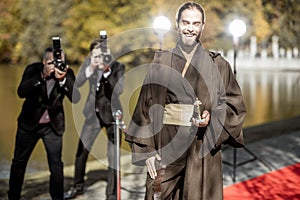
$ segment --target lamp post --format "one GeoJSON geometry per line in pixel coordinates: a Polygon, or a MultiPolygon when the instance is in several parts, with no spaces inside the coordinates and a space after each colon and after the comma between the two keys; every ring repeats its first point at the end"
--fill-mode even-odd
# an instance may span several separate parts
{"type": "Polygon", "coordinates": [[[170,21],[167,17],[163,16],[160,16],[156,18],[155,19],[153,23],[153,28],[155,32],[158,36],[160,44],[159,47],[160,51],[162,48],[162,43],[164,35],[169,31],[171,27],[171,23],[170,21]]]}
{"type": "MultiPolygon", "coordinates": [[[[246,25],[244,21],[237,19],[231,22],[229,26],[229,30],[233,37],[234,49],[234,76],[236,76],[236,59],[238,47],[239,37],[240,37],[245,34],[246,30],[246,25]]],[[[241,165],[247,162],[249,162],[253,161],[252,159],[248,161],[246,161],[242,163],[237,163],[237,152],[236,148],[233,148],[233,164],[229,163],[229,165],[233,166],[233,181],[235,182],[236,167],[241,165]]],[[[252,155],[252,152],[248,151],[249,150],[245,148],[247,147],[244,147],[246,151],[252,155]]],[[[228,164],[228,162],[224,161],[225,164],[228,164]]],[[[256,157],[255,158],[256,160],[256,157]]]]}
{"type": "Polygon", "coordinates": [[[246,30],[246,25],[244,21],[237,19],[231,22],[229,26],[229,30],[233,37],[234,49],[234,74],[236,74],[236,59],[238,47],[239,37],[240,37],[245,34],[246,30]]]}
{"type": "MultiPolygon", "coordinates": [[[[164,35],[169,31],[171,27],[171,23],[169,19],[163,16],[156,17],[153,23],[153,28],[155,32],[158,36],[160,45],[159,46],[159,50],[162,50],[162,44],[164,35]]],[[[160,200],[162,199],[161,192],[161,184],[162,176],[164,175],[166,166],[161,162],[159,162],[157,171],[157,175],[154,180],[154,194],[153,199],[156,200],[160,200]]],[[[159,147],[159,155],[161,155],[161,145],[160,141],[158,145],[159,147]]]]}

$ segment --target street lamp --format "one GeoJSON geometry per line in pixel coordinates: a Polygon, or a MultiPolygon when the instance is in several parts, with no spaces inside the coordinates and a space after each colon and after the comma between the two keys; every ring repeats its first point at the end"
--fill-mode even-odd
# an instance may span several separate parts
{"type": "Polygon", "coordinates": [[[238,47],[239,36],[240,37],[245,34],[246,30],[246,25],[244,21],[237,19],[231,22],[229,26],[229,30],[233,37],[234,49],[234,74],[236,74],[236,59],[238,47]]]}
{"type": "Polygon", "coordinates": [[[171,23],[169,19],[167,17],[163,16],[160,16],[156,18],[155,19],[153,23],[153,27],[155,32],[158,36],[160,43],[160,51],[162,48],[162,43],[164,35],[169,31],[171,27],[171,23]]]}

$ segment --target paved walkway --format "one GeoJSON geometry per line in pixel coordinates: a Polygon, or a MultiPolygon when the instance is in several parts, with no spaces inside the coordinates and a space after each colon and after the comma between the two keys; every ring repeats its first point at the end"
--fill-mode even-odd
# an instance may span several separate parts
{"type": "MultiPolygon", "coordinates": [[[[236,182],[244,181],[280,168],[300,162],[300,130],[275,136],[258,140],[247,145],[248,152],[243,148],[237,150],[237,163],[239,163],[252,159],[254,154],[258,159],[240,166],[236,170],[236,182]]],[[[121,168],[122,172],[121,177],[121,198],[127,200],[138,200],[143,199],[145,190],[144,186],[145,182],[146,168],[138,167],[131,165],[130,159],[130,155],[123,155],[121,159],[121,168]]],[[[88,163],[87,170],[87,189],[85,194],[78,196],[77,200],[84,200],[105,199],[106,178],[105,161],[93,161],[88,163]]],[[[24,189],[24,196],[34,200],[50,200],[47,188],[48,186],[48,173],[41,173],[37,176],[32,176],[28,179],[26,181],[27,188],[24,189]],[[26,193],[32,193],[36,192],[41,194],[34,196],[26,193]],[[38,188],[45,191],[37,192],[38,188]]],[[[223,166],[223,173],[224,187],[234,184],[232,177],[233,168],[225,164],[223,166]]],[[[66,189],[71,185],[74,167],[70,166],[65,168],[65,185],[66,189]]],[[[233,150],[229,147],[223,151],[223,160],[232,163],[233,157],[233,150]]],[[[0,198],[5,200],[7,198],[3,194],[3,190],[8,188],[4,185],[0,190],[2,190],[0,198]]]]}
{"type": "MultiPolygon", "coordinates": [[[[244,181],[280,168],[300,162],[300,131],[299,131],[269,139],[264,139],[260,141],[247,145],[247,149],[257,157],[258,159],[240,166],[236,170],[236,182],[244,181]]],[[[121,194],[122,199],[131,200],[140,200],[144,199],[144,194],[145,188],[144,188],[146,169],[137,167],[130,165],[130,156],[123,156],[122,161],[122,169],[125,172],[122,174],[121,189],[122,187],[121,194]]],[[[105,199],[105,193],[106,181],[99,181],[87,188],[87,192],[76,199],[80,200],[105,199]]],[[[223,173],[224,187],[234,184],[232,177],[232,167],[225,165],[223,167],[223,173]]],[[[246,149],[237,149],[237,162],[239,163],[253,158],[254,157],[245,150],[246,149]]],[[[229,148],[223,151],[223,159],[232,163],[233,157],[233,150],[229,148]]]]}

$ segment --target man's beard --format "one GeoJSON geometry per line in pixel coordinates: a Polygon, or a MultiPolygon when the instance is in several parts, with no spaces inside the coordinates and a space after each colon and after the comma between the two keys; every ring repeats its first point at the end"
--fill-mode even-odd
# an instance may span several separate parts
{"type": "Polygon", "coordinates": [[[191,37],[186,36],[184,33],[179,33],[179,44],[181,45],[182,49],[186,51],[186,52],[190,52],[194,47],[195,45],[199,43],[200,35],[201,37],[201,32],[199,32],[198,35],[195,35],[191,37]]]}

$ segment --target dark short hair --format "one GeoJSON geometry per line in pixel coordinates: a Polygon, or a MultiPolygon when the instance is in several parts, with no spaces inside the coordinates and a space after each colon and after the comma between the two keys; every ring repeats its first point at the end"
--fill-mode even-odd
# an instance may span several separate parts
{"type": "Polygon", "coordinates": [[[52,47],[49,47],[45,49],[43,53],[42,59],[45,60],[47,59],[47,55],[48,53],[52,53],[53,51],[52,47]]]}
{"type": "Polygon", "coordinates": [[[99,46],[100,48],[101,41],[100,43],[100,39],[95,39],[95,40],[91,42],[89,49],[90,52],[94,49],[98,47],[99,46]]]}
{"type": "Polygon", "coordinates": [[[202,16],[202,23],[206,22],[205,21],[205,12],[203,7],[199,4],[195,2],[189,1],[191,2],[187,2],[181,5],[178,10],[176,16],[176,22],[179,23],[182,13],[184,10],[189,9],[195,8],[201,12],[202,16]]]}
{"type": "MultiPolygon", "coordinates": [[[[53,53],[53,48],[51,47],[47,47],[44,51],[42,57],[43,60],[46,60],[47,58],[48,53],[53,53]]],[[[64,59],[66,62],[66,55],[64,51],[62,49],[61,53],[64,55],[64,59]]]]}

